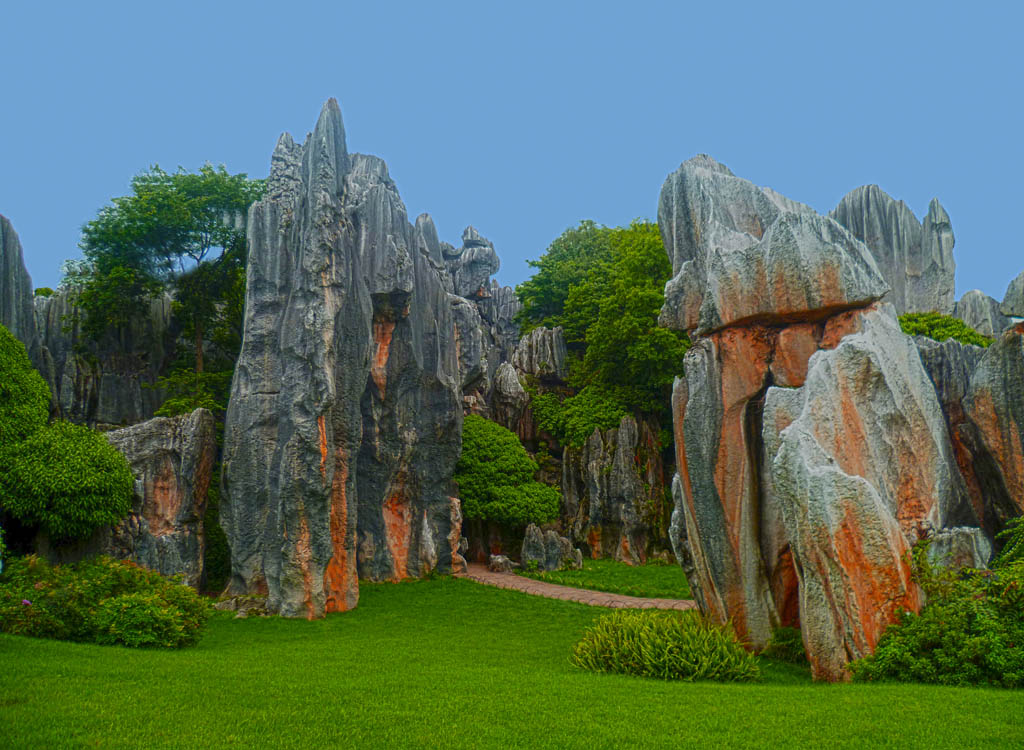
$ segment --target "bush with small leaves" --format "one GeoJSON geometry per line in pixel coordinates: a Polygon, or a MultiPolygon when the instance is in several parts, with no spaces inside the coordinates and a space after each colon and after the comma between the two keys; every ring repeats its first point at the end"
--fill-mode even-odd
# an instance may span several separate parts
{"type": "Polygon", "coordinates": [[[986,348],[992,343],[992,339],[981,334],[959,319],[951,316],[932,312],[930,313],[909,313],[899,316],[899,320],[902,331],[909,335],[921,335],[940,342],[951,338],[963,344],[968,344],[986,348]]]}
{"type": "Polygon", "coordinates": [[[570,660],[576,666],[593,671],[619,673],[670,680],[693,681],[697,680],[742,681],[756,680],[760,674],[756,658],[738,643],[731,627],[721,627],[710,622],[696,612],[670,612],[651,610],[618,610],[599,618],[574,647],[570,660]]]}
{"type": "Polygon", "coordinates": [[[40,375],[32,366],[24,345],[4,326],[0,325],[0,450],[21,441],[46,424],[49,415],[50,393],[48,386],[40,375]]]}
{"type": "Polygon", "coordinates": [[[3,449],[0,470],[0,507],[26,524],[36,525],[56,540],[84,539],[97,528],[116,523],[130,511],[134,480],[126,459],[99,433],[64,421],[37,430],[21,442],[3,449]]]}
{"type": "Polygon", "coordinates": [[[0,632],[35,637],[131,646],[181,647],[198,642],[210,613],[209,602],[176,579],[169,579],[129,562],[102,557],[72,565],[52,566],[40,558],[31,556],[10,560],[0,578],[0,632]]]}

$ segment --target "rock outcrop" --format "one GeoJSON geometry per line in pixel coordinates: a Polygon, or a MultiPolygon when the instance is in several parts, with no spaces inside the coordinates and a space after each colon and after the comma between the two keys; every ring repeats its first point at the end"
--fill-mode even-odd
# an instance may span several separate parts
{"type": "MultiPolygon", "coordinates": [[[[266,195],[248,214],[249,259],[244,342],[233,382],[225,432],[222,521],[232,552],[231,594],[268,594],[267,609],[289,616],[314,617],[356,606],[359,579],[394,580],[438,570],[448,572],[458,563],[457,502],[451,477],[460,452],[463,384],[453,305],[459,305],[451,275],[440,265],[446,251],[424,219],[413,228],[383,160],[347,152],[340,110],[333,99],[325,105],[315,129],[302,146],[283,134],[274,151],[266,195]]],[[[462,281],[472,276],[468,263],[462,281]]]]}
{"type": "Polygon", "coordinates": [[[1000,312],[1000,303],[979,290],[975,289],[966,292],[956,304],[954,308],[953,315],[983,335],[994,338],[1009,326],[1011,322],[1009,318],[1000,312]]]}
{"type": "Polygon", "coordinates": [[[545,379],[551,381],[564,381],[568,375],[567,350],[562,328],[560,326],[553,329],[542,327],[534,328],[520,339],[512,356],[512,363],[519,372],[537,379],[545,379]]]}
{"type": "Polygon", "coordinates": [[[171,297],[163,296],[150,301],[146,313],[129,324],[108,330],[99,342],[92,340],[83,333],[80,314],[74,307],[74,291],[60,288],[54,295],[35,298],[35,317],[42,353],[38,367],[54,393],[56,415],[72,422],[106,429],[135,424],[151,418],[164,400],[166,394],[157,384],[158,379],[168,373],[175,356],[175,346],[179,328],[172,316],[171,297]]]}
{"type": "Polygon", "coordinates": [[[126,457],[135,479],[133,500],[129,515],[114,526],[100,529],[85,541],[55,545],[43,534],[36,536],[35,545],[38,553],[56,562],[69,563],[100,554],[128,560],[167,576],[181,575],[187,585],[198,588],[203,584],[205,539],[204,519],[208,491],[217,450],[213,415],[204,408],[187,415],[173,418],[155,418],[139,424],[106,433],[107,439],[126,457]]]}
{"type": "Polygon", "coordinates": [[[582,553],[573,547],[571,541],[550,529],[544,532],[534,524],[529,524],[526,529],[521,552],[521,565],[527,569],[535,568],[540,571],[552,571],[562,569],[582,569],[582,553]]]}
{"type": "Polygon", "coordinates": [[[890,197],[875,184],[855,189],[845,196],[829,216],[845,227],[869,248],[883,277],[892,290],[886,300],[892,303],[899,313],[936,311],[945,314],[952,314],[954,306],[955,264],[953,257],[954,238],[949,218],[937,199],[932,199],[924,222],[919,222],[907,205],[890,197]]]}
{"type": "Polygon", "coordinates": [[[20,240],[11,223],[5,216],[0,215],[0,323],[25,345],[31,359],[38,367],[39,355],[39,344],[33,308],[33,289],[31,279],[26,269],[20,240]]]}
{"type": "MultiPolygon", "coordinates": [[[[900,606],[914,608],[920,603],[904,554],[918,536],[955,526],[978,526],[935,393],[913,341],[900,331],[893,308],[878,301],[890,290],[870,250],[846,228],[806,207],[741,179],[706,155],[686,162],[664,183],[658,219],[675,274],[667,286],[661,322],[690,331],[696,337],[672,392],[678,473],[670,538],[688,545],[692,558],[691,586],[703,610],[719,621],[731,620],[753,647],[765,646],[775,625],[800,625],[816,677],[841,680],[847,660],[869,652],[900,606]]],[[[840,213],[855,226],[897,231],[877,215],[877,197],[869,190],[859,215],[851,196],[840,213]],[[859,226],[850,216],[868,217],[859,226]]],[[[948,248],[941,209],[934,203],[920,242],[948,248]]]]}
{"type": "Polygon", "coordinates": [[[1012,318],[1024,318],[1024,270],[1019,275],[1012,280],[1008,287],[1003,300],[1000,306],[1000,311],[1002,315],[1012,318]]]}
{"type": "Polygon", "coordinates": [[[592,558],[607,557],[635,564],[643,564],[653,547],[662,548],[667,532],[666,523],[670,510],[666,503],[667,482],[656,433],[648,423],[627,416],[622,419],[618,428],[602,431],[596,430],[581,448],[565,447],[562,459],[562,486],[566,531],[573,541],[585,548],[592,558]]]}

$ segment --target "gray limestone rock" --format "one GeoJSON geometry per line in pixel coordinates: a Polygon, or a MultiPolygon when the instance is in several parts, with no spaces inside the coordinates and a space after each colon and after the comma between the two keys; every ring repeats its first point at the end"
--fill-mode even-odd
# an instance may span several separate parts
{"type": "Polygon", "coordinates": [[[289,616],[315,617],[356,606],[359,579],[390,580],[452,570],[458,554],[451,477],[461,449],[462,383],[449,278],[438,268],[434,234],[424,219],[414,228],[381,159],[348,153],[340,110],[333,99],[325,105],[315,129],[302,146],[283,135],[274,152],[266,197],[251,208],[248,222],[249,252],[245,331],[225,424],[222,521],[232,552],[231,594],[267,593],[269,610],[289,616]]]}
{"type": "Polygon", "coordinates": [[[535,328],[521,338],[512,357],[512,364],[521,372],[542,379],[565,380],[568,374],[566,346],[561,326],[552,329],[541,327],[535,328]]]}
{"type": "Polygon", "coordinates": [[[981,529],[970,527],[954,527],[937,531],[930,537],[931,541],[928,551],[928,557],[932,564],[949,566],[954,569],[967,568],[981,569],[987,567],[993,552],[992,543],[981,529]]]}
{"type": "Polygon", "coordinates": [[[474,227],[470,226],[464,230],[462,247],[457,251],[450,252],[447,262],[449,271],[452,278],[455,293],[462,297],[471,298],[483,297],[489,294],[489,278],[499,270],[500,262],[491,242],[480,235],[474,227]]]}
{"type": "Polygon", "coordinates": [[[778,322],[819,320],[844,309],[866,306],[889,291],[868,249],[844,228],[807,207],[733,175],[725,166],[704,155],[688,160],[664,182],[659,204],[659,221],[665,246],[673,264],[673,277],[666,286],[666,301],[661,314],[661,325],[703,334],[745,321],[778,322]]]}
{"type": "Polygon", "coordinates": [[[0,323],[25,345],[33,364],[38,368],[40,351],[33,306],[33,292],[32,282],[24,264],[23,253],[19,238],[8,218],[0,214],[0,323]]]}
{"type": "Polygon", "coordinates": [[[956,304],[954,308],[953,315],[983,335],[994,338],[1012,323],[1009,318],[1000,312],[1000,303],[979,290],[975,289],[966,292],[956,304]]]}
{"type": "Polygon", "coordinates": [[[876,185],[867,185],[856,189],[847,194],[829,215],[849,230],[870,249],[885,280],[892,289],[886,300],[893,303],[899,313],[936,311],[948,315],[954,312],[955,263],[953,257],[954,238],[949,218],[937,199],[932,199],[924,222],[919,222],[907,205],[890,197],[876,185]]]}
{"type": "Polygon", "coordinates": [[[664,527],[666,478],[660,453],[656,429],[644,421],[638,422],[630,415],[621,420],[619,427],[601,432],[596,430],[581,448],[565,447],[562,464],[562,487],[564,511],[569,533],[575,543],[585,545],[592,557],[607,557],[635,564],[644,563],[650,551],[665,548],[667,531],[664,527]]]}
{"type": "Polygon", "coordinates": [[[1019,275],[1012,280],[1008,287],[1003,300],[1000,306],[1000,311],[1002,315],[1014,318],[1024,318],[1024,270],[1019,275]]]}
{"type": "Polygon", "coordinates": [[[548,530],[544,532],[534,524],[529,524],[526,530],[521,552],[521,560],[523,567],[527,569],[534,568],[541,571],[550,571],[562,569],[580,569],[582,565],[582,554],[578,549],[574,549],[570,540],[557,534],[554,530],[548,530]]]}
{"type": "Polygon", "coordinates": [[[493,554],[489,556],[488,566],[488,570],[492,572],[501,573],[512,573],[516,566],[507,556],[498,554],[493,554]]]}

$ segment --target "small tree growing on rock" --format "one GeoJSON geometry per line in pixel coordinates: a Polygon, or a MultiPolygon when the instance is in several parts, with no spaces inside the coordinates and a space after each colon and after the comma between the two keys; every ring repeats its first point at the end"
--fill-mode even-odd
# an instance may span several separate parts
{"type": "Polygon", "coordinates": [[[464,419],[462,455],[456,469],[455,478],[459,485],[463,513],[466,519],[490,521],[512,527],[521,528],[531,523],[541,524],[558,517],[560,497],[559,490],[533,480],[539,466],[528,454],[516,435],[500,425],[477,415],[469,415],[464,419]]]}

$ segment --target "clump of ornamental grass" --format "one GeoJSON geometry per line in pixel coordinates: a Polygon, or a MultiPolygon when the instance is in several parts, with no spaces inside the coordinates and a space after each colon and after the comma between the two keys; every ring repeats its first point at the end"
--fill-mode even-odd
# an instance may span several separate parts
{"type": "Polygon", "coordinates": [[[576,666],[593,671],[625,674],[671,680],[753,681],[760,676],[756,658],[739,643],[731,626],[718,626],[694,611],[682,612],[651,610],[617,610],[599,618],[584,634],[583,638],[574,646],[570,661],[576,666]]]}

